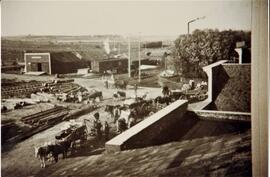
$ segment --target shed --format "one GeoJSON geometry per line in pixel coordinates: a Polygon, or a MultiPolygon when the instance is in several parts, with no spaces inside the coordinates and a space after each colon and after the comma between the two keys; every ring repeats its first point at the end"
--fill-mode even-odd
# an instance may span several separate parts
{"type": "Polygon", "coordinates": [[[78,58],[75,53],[71,52],[43,52],[41,53],[25,53],[24,55],[25,67],[25,71],[28,72],[45,72],[48,74],[59,74],[76,73],[78,69],[89,67],[90,63],[85,60],[78,58]]]}
{"type": "Polygon", "coordinates": [[[126,58],[109,58],[107,59],[99,60],[95,60],[91,62],[91,67],[92,71],[100,73],[104,73],[104,71],[108,71],[109,70],[113,72],[114,73],[126,73],[128,70],[128,59],[126,58]]]}

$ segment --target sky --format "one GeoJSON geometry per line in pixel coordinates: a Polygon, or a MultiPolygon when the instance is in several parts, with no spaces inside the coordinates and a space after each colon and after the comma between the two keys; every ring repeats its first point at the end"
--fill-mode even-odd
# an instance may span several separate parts
{"type": "Polygon", "coordinates": [[[195,18],[205,16],[205,18],[194,22],[190,24],[190,30],[207,28],[223,30],[227,29],[244,30],[251,30],[251,0],[223,0],[209,1],[205,0],[195,1],[113,1],[50,1],[42,1],[4,0],[1,4],[1,32],[2,36],[26,35],[85,35],[112,34],[129,35],[131,34],[171,36],[187,33],[187,22],[195,18]]]}

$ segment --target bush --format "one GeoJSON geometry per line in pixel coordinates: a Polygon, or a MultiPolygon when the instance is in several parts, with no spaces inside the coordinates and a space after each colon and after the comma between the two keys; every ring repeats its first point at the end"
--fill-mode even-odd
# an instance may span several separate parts
{"type": "Polygon", "coordinates": [[[174,58],[174,63],[176,71],[183,76],[188,77],[202,77],[206,74],[203,73],[202,67],[210,64],[220,60],[227,60],[232,61],[237,54],[234,50],[237,42],[241,41],[245,41],[247,47],[250,47],[251,36],[251,32],[237,31],[228,30],[226,31],[221,31],[208,29],[206,30],[196,30],[190,35],[182,35],[178,37],[175,41],[175,47],[173,52],[174,58]]]}

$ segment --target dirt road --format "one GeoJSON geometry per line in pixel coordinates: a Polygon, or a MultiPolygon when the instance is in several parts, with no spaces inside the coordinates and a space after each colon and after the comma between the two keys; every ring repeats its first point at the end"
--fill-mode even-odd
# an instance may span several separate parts
{"type": "MultiPolygon", "coordinates": [[[[39,133],[15,145],[8,150],[2,153],[2,176],[9,177],[17,177],[32,176],[36,174],[41,170],[39,160],[34,157],[34,147],[54,140],[55,135],[65,127],[65,122],[62,122],[49,129],[39,133]]],[[[75,79],[75,82],[89,89],[94,89],[101,90],[103,93],[104,101],[98,104],[102,107],[97,110],[88,114],[81,116],[76,120],[88,119],[92,119],[95,112],[99,111],[102,124],[103,124],[105,120],[108,121],[111,127],[111,131],[115,131],[115,126],[113,123],[113,121],[108,113],[104,112],[104,105],[109,104],[115,103],[111,98],[116,89],[108,89],[104,88],[102,80],[92,79],[75,79]]],[[[101,153],[104,151],[104,141],[97,141],[93,140],[83,148],[80,148],[78,153],[68,157],[73,158],[83,155],[91,155],[92,152],[96,152],[101,153]]],[[[161,89],[145,88],[138,88],[138,95],[142,95],[148,92],[148,97],[153,98],[161,94],[161,89]]],[[[134,97],[134,92],[133,88],[129,86],[126,92],[128,97],[134,97]]]]}

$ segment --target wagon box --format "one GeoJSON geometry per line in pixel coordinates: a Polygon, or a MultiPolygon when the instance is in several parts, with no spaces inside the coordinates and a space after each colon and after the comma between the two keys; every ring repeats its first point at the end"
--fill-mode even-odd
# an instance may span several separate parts
{"type": "Polygon", "coordinates": [[[89,97],[87,98],[93,98],[102,97],[102,93],[103,92],[99,91],[93,90],[95,91],[91,91],[89,94],[89,97]]]}

